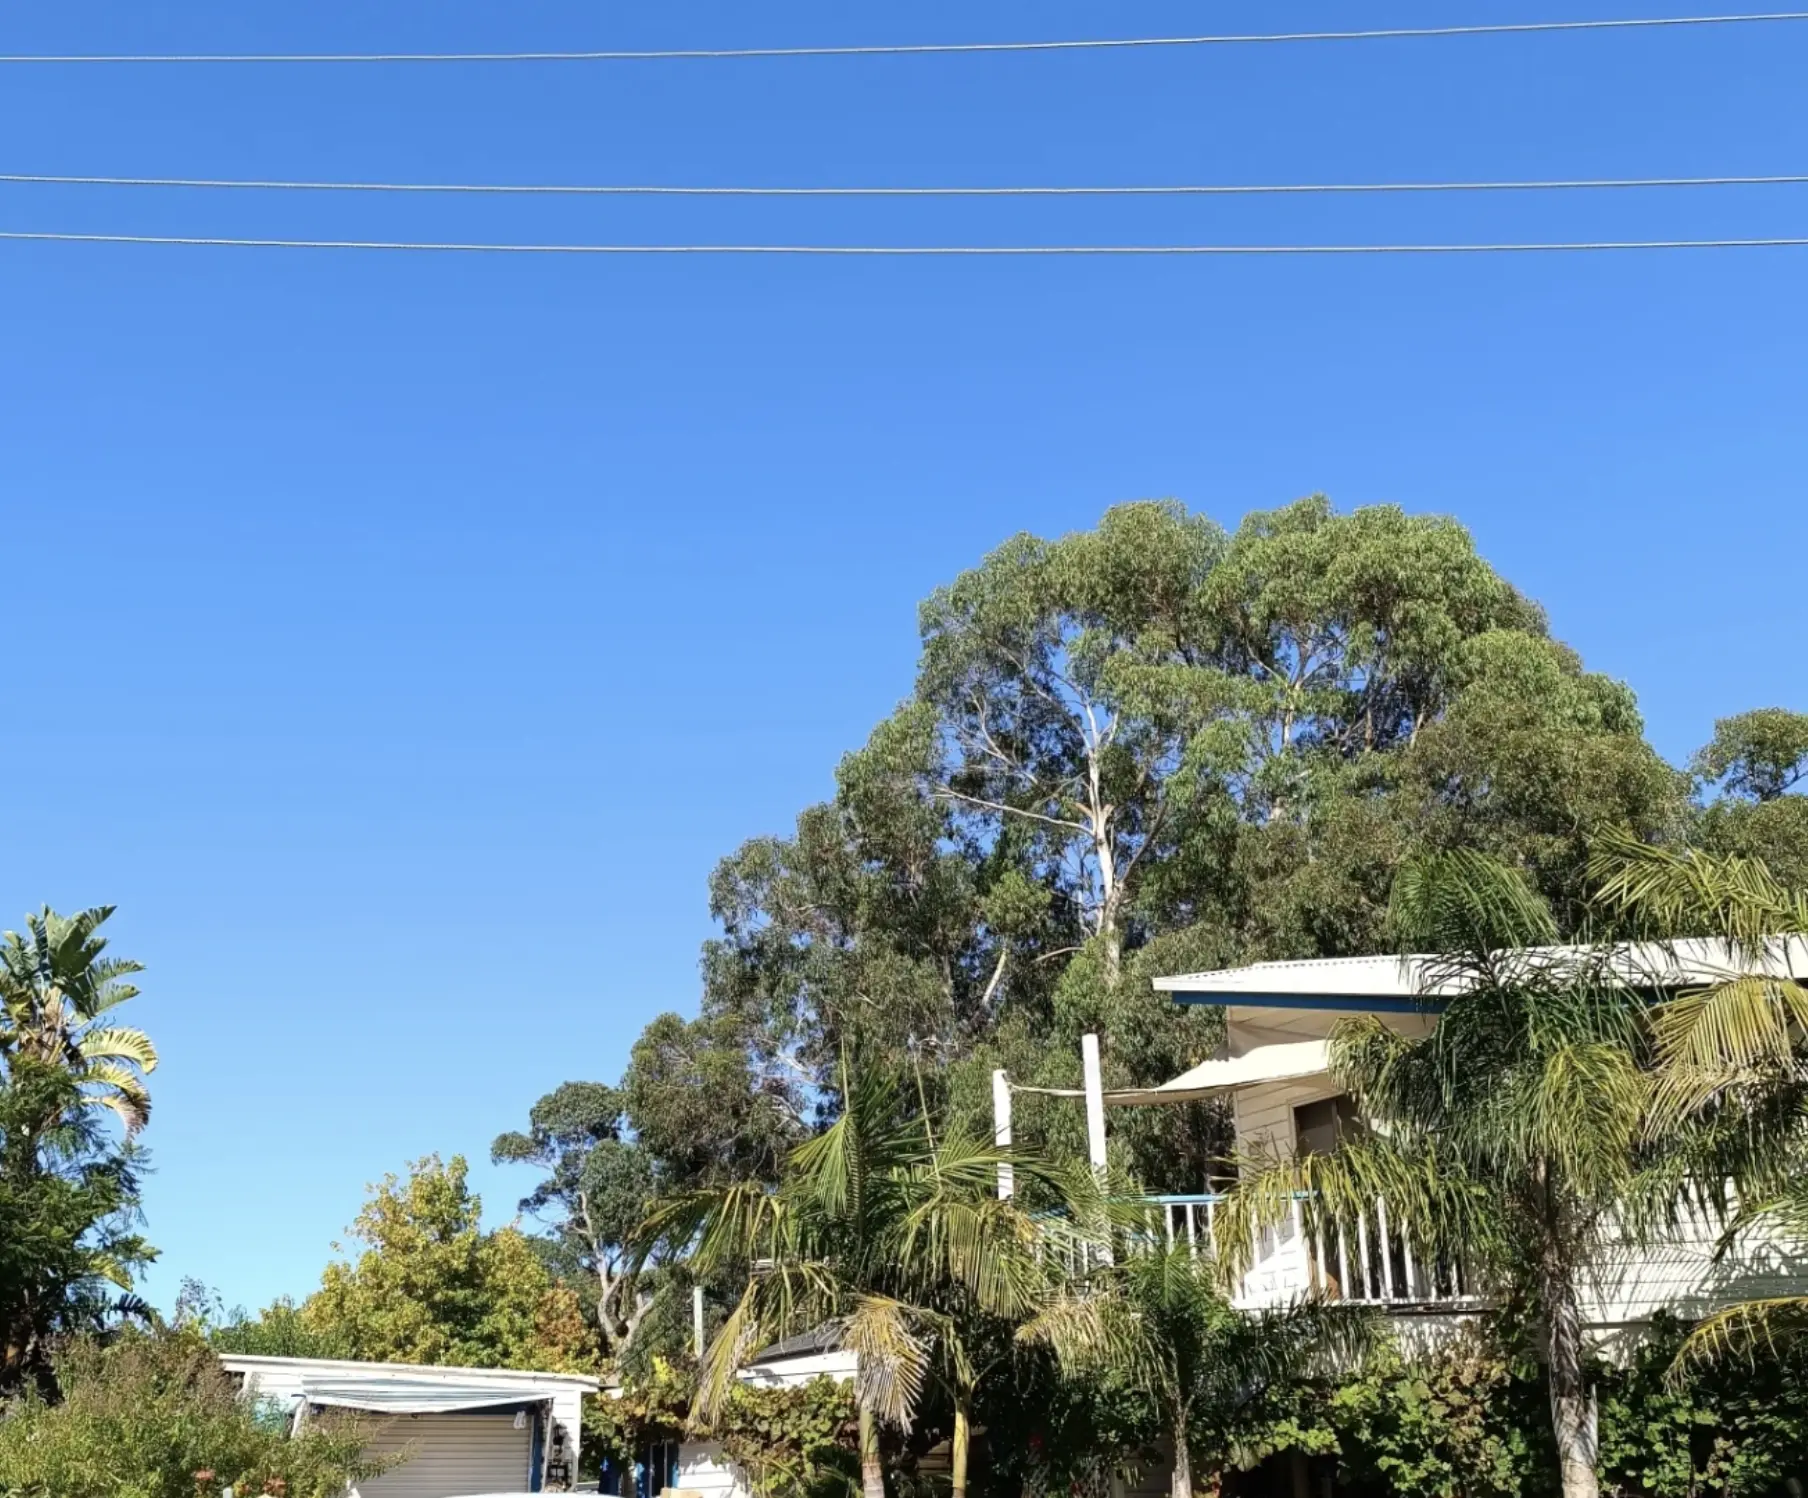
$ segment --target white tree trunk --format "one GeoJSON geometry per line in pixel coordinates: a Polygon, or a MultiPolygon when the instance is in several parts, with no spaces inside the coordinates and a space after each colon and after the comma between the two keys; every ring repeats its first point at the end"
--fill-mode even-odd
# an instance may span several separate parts
{"type": "Polygon", "coordinates": [[[1552,1264],[1546,1269],[1544,1291],[1547,1319],[1548,1369],[1553,1426],[1564,1498],[1599,1498],[1595,1394],[1586,1377],[1579,1301],[1573,1273],[1567,1265],[1552,1264]]]}
{"type": "Polygon", "coordinates": [[[1168,1498],[1193,1498],[1193,1460],[1186,1450],[1186,1431],[1178,1431],[1173,1444],[1173,1475],[1168,1482],[1168,1498]]]}
{"type": "Polygon", "coordinates": [[[861,1469],[862,1498],[885,1498],[885,1482],[880,1452],[878,1421],[872,1409],[862,1406],[859,1411],[859,1442],[861,1469]]]}
{"type": "Polygon", "coordinates": [[[970,1423],[964,1395],[956,1399],[951,1448],[951,1498],[966,1498],[970,1445],[970,1423]]]}

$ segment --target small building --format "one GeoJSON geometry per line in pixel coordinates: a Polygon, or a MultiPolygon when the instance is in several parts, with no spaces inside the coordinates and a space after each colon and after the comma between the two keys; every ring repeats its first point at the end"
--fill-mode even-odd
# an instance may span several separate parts
{"type": "Polygon", "coordinates": [[[407,1454],[401,1464],[357,1486],[355,1498],[463,1498],[467,1495],[564,1491],[574,1484],[578,1468],[582,1399],[599,1391],[600,1380],[583,1375],[509,1370],[226,1354],[220,1360],[228,1372],[241,1377],[246,1394],[272,1401],[289,1411],[297,1426],[331,1409],[349,1410],[373,1417],[374,1434],[367,1450],[377,1455],[407,1454]]]}
{"type": "MultiPolygon", "coordinates": [[[[718,1441],[703,1439],[688,1439],[677,1442],[658,1443],[642,1454],[631,1484],[633,1498],[658,1498],[661,1492],[674,1492],[697,1498],[749,1498],[750,1486],[745,1474],[724,1458],[718,1441]]],[[[739,1373],[740,1382],[759,1388],[795,1388],[822,1377],[851,1382],[858,1366],[855,1353],[836,1347],[834,1334],[824,1329],[788,1338],[761,1351],[739,1373]]],[[[606,1472],[601,1487],[605,1493],[620,1493],[631,1488],[629,1483],[606,1472]]]]}

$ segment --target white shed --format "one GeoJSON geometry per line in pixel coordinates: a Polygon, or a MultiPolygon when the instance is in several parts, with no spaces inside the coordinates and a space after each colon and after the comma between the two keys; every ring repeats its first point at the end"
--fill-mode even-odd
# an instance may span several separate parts
{"type": "MultiPolygon", "coordinates": [[[[745,1474],[724,1458],[719,1443],[712,1440],[686,1440],[643,1461],[645,1475],[636,1484],[637,1493],[654,1498],[662,1491],[704,1498],[749,1498],[751,1487],[745,1474]]],[[[838,1347],[831,1332],[819,1330],[784,1340],[758,1354],[738,1375],[742,1382],[762,1388],[795,1388],[825,1376],[841,1381],[852,1381],[857,1367],[856,1354],[838,1347]]]]}
{"type": "Polygon", "coordinates": [[[488,1369],[227,1354],[220,1359],[228,1371],[242,1377],[247,1392],[283,1405],[299,1421],[328,1409],[352,1409],[377,1418],[370,1451],[380,1454],[407,1453],[400,1465],[359,1485],[355,1498],[461,1498],[472,1494],[553,1491],[569,1488],[577,1472],[583,1396],[599,1390],[599,1379],[580,1375],[488,1369]]]}

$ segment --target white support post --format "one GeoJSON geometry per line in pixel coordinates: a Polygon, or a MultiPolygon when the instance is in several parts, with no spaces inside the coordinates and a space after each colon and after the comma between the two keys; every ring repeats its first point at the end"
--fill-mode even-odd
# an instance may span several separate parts
{"type": "Polygon", "coordinates": [[[1103,1175],[1107,1161],[1102,1075],[1098,1036],[1089,1032],[1082,1037],[1083,1079],[1089,1161],[1096,1174],[1103,1175]]]}
{"type": "Polygon", "coordinates": [[[703,1355],[705,1346],[704,1321],[704,1292],[701,1284],[694,1284],[692,1290],[692,1325],[694,1352],[700,1361],[703,1355]]]}
{"type": "Polygon", "coordinates": [[[1389,1303],[1395,1300],[1395,1285],[1392,1266],[1391,1243],[1386,1206],[1384,1198],[1377,1198],[1376,1211],[1384,1297],[1389,1303]]]}
{"type": "MultiPolygon", "coordinates": [[[[995,1135],[995,1145],[1002,1150],[1008,1150],[1013,1145],[1012,1120],[1012,1094],[1006,1071],[999,1069],[993,1072],[992,1081],[995,1135]]],[[[1000,1200],[1008,1200],[1014,1196],[1014,1168],[1008,1163],[1001,1162],[997,1167],[997,1193],[1000,1200]]]]}

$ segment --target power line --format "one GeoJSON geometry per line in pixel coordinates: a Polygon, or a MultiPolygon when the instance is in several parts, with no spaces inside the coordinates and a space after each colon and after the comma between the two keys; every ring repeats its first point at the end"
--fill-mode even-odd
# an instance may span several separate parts
{"type": "Polygon", "coordinates": [[[0,64],[423,63],[602,62],[774,59],[787,58],[1015,53],[1403,39],[1693,27],[1808,20],[1808,11],[1605,19],[1277,33],[1238,33],[1206,35],[992,42],[781,47],[460,53],[168,54],[0,54],[0,64]]]}
{"type": "Polygon", "coordinates": [[[958,186],[766,186],[607,184],[474,184],[258,179],[228,179],[0,173],[0,183],[125,187],[387,193],[614,196],[761,197],[1048,197],[1300,195],[1642,189],[1808,184],[1808,174],[1472,181],[1404,181],[1369,183],[958,186]]]}
{"type": "Polygon", "coordinates": [[[35,231],[0,231],[0,241],[303,249],[442,252],[451,253],[632,256],[678,255],[898,257],[1161,256],[1273,256],[1477,254],[1808,247],[1808,236],[1627,241],[1358,244],[1001,245],[997,246],[955,245],[693,244],[590,244],[326,240],[145,235],[35,231]]]}

